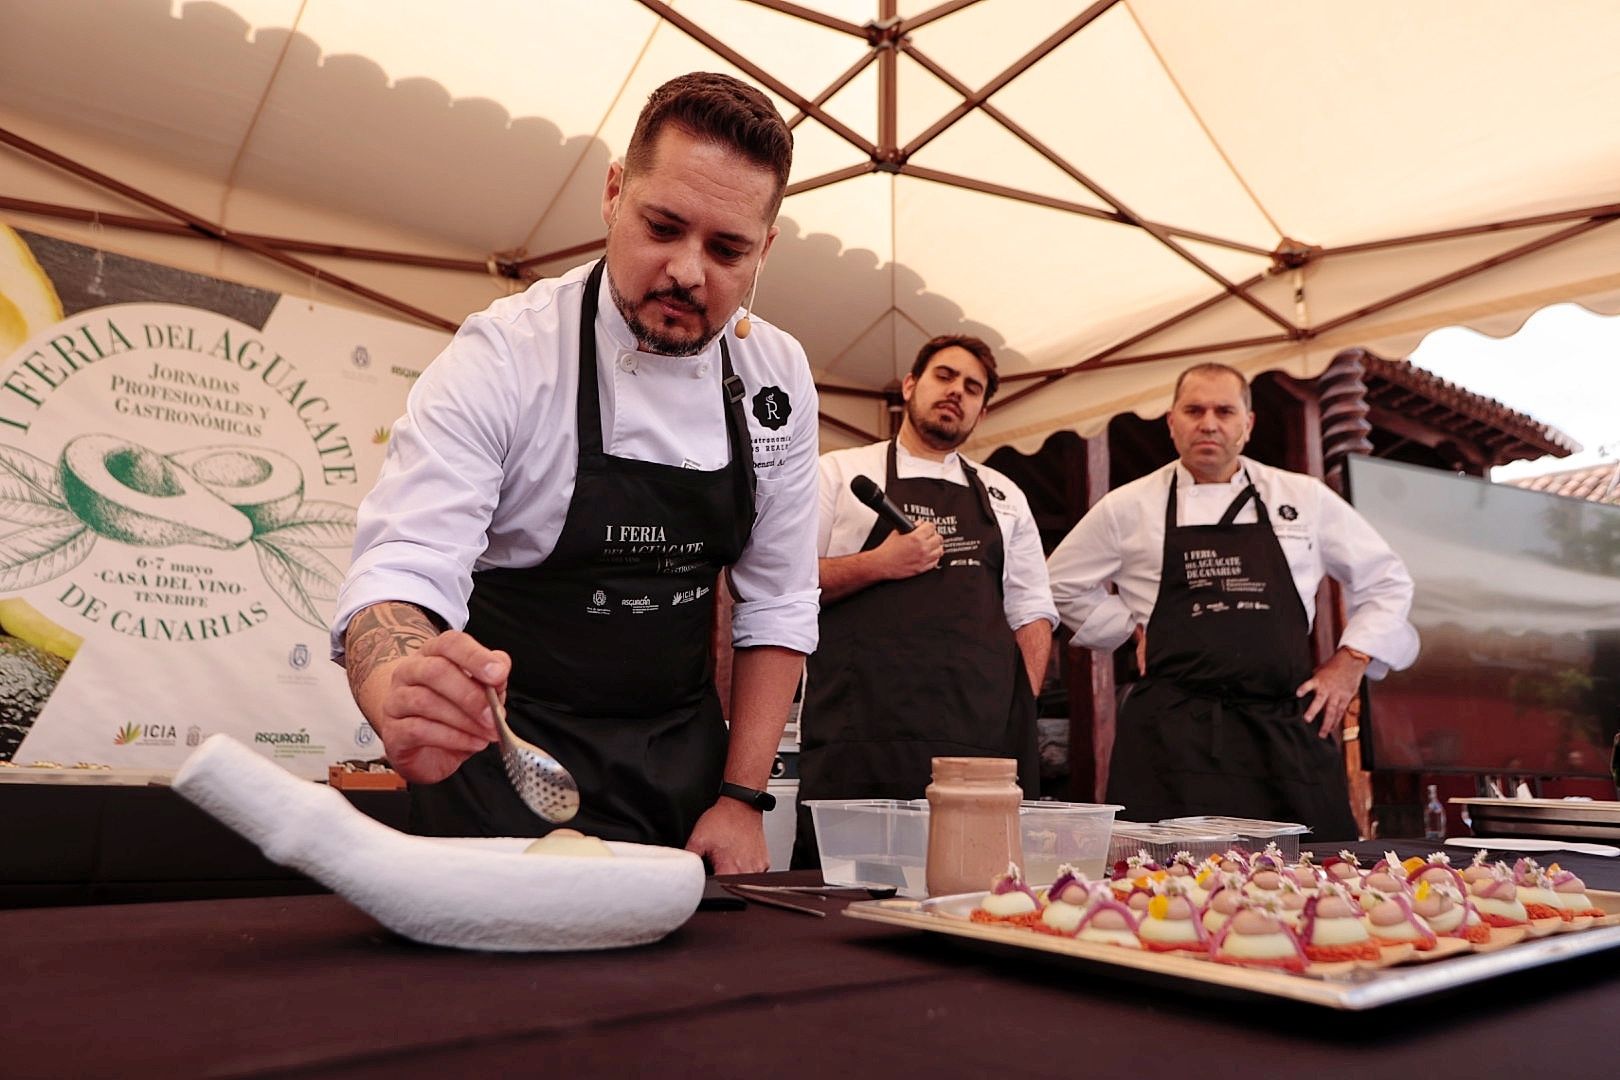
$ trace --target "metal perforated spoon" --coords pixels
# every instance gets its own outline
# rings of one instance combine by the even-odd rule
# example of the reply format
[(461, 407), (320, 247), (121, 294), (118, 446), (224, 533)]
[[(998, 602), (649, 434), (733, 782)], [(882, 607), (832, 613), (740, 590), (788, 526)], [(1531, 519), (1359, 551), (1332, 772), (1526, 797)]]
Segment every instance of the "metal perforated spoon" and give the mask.
[(486, 686), (486, 695), (496, 722), (502, 760), (508, 778), (521, 799), (535, 814), (550, 823), (559, 824), (572, 820), (578, 812), (580, 801), (578, 785), (568, 770), (549, 753), (515, 735), (508, 723), (505, 710), (493, 688)]

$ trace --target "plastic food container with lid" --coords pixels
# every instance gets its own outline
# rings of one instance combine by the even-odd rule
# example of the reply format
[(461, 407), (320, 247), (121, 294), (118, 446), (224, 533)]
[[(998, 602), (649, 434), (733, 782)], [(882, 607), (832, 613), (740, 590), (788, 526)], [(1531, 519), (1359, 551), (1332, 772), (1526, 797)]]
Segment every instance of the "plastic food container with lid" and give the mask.
[(1196, 859), (1201, 860), (1210, 855), (1223, 853), (1239, 841), (1233, 831), (1210, 827), (1193, 827), (1163, 823), (1138, 823), (1117, 820), (1113, 826), (1107, 859), (1108, 866), (1144, 852), (1151, 861), (1167, 865), (1179, 851), (1187, 851)]
[(1235, 833), (1237, 843), (1257, 853), (1271, 843), (1276, 843), (1283, 855), (1291, 859), (1299, 855), (1300, 836), (1311, 830), (1304, 824), (1224, 816), (1191, 816), (1164, 820), (1162, 825)]

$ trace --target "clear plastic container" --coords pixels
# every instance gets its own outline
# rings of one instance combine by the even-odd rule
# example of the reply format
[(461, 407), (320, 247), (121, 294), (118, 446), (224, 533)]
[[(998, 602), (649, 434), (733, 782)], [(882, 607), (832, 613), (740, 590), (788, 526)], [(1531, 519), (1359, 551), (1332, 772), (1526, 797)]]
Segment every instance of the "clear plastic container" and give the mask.
[(1161, 824), (1179, 827), (1230, 831), (1236, 835), (1236, 842), (1256, 853), (1260, 852), (1269, 844), (1275, 842), (1284, 856), (1294, 860), (1299, 854), (1300, 836), (1311, 830), (1304, 824), (1222, 816), (1193, 816), (1164, 820)]
[(1111, 867), (1114, 863), (1145, 852), (1149, 860), (1166, 866), (1179, 851), (1188, 851), (1196, 860), (1224, 852), (1237, 842), (1237, 835), (1232, 831), (1209, 827), (1199, 828), (1161, 823), (1147, 824), (1116, 820), (1113, 825), (1106, 863)]
[(925, 898), (926, 859), (928, 836), (929, 808), (926, 799), (906, 800), (869, 799), (865, 800), (809, 800), (804, 803), (810, 808), (818, 845), (823, 879), (827, 884), (865, 886), (893, 886), (906, 897)]
[(1101, 878), (1107, 869), (1110, 835), (1119, 805), (1039, 801), (1025, 801), (1019, 806), (1026, 882), (1032, 885), (1047, 885), (1056, 879), (1060, 865), (1069, 864), (1090, 877)]
[[(823, 879), (829, 884), (896, 887), (903, 896), (921, 898), (927, 895), (925, 886), (929, 812), (927, 800), (807, 800), (817, 835)], [(1118, 805), (1026, 801), (1020, 804), (1020, 823), (1027, 878), (1032, 885), (1050, 884), (1057, 866), (1069, 862), (1092, 877), (1102, 877), (1112, 857), (1108, 854), (1108, 842)]]

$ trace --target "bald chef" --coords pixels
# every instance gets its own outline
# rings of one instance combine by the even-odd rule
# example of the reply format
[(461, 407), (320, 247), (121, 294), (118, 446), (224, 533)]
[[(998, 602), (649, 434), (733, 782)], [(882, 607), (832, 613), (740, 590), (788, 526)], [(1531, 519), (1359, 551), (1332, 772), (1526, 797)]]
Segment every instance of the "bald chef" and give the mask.
[[(503, 774), (485, 688), (504, 694), (514, 732), (552, 753), (580, 783), (581, 809), (572, 825), (605, 838), (689, 847), (724, 872), (762, 871), (768, 864), (762, 821), (768, 779), (802, 664), (817, 642), (816, 502), (817, 401), (804, 353), (795, 339), (742, 311), (773, 239), (793, 148), (786, 125), (764, 94), (728, 76), (695, 73), (654, 90), (639, 118), (623, 162), (609, 165), (603, 192), (606, 256), (472, 315), (413, 388), (376, 485), (360, 509), (355, 560), (340, 595), (332, 640), (360, 707), (382, 738), (391, 763), (410, 783), (412, 827), (436, 835), (537, 835), (549, 827), (523, 805)], [(717, 585), (734, 593), (736, 653), (729, 735), (711, 675), (711, 620)]]
[[(1241, 457), (1254, 425), (1249, 384), (1239, 371), (1221, 364), (1202, 364), (1181, 373), (1167, 422), (1180, 459), (1108, 494), (1087, 513), (1049, 558), (1052, 590), (1060, 615), (1081, 645), (1110, 651), (1135, 635), (1142, 679), (1130, 686), (1120, 705), (1107, 796), (1136, 821), (1209, 813), (1308, 823), (1319, 841), (1356, 838), (1341, 754), (1333, 738), (1364, 674), (1374, 678), (1411, 664), (1418, 653), (1418, 635), (1408, 620), (1414, 586), (1402, 561), (1358, 513), (1318, 480)], [(1349, 618), (1337, 651), (1320, 667), (1314, 666), (1309, 638), (1318, 584), (1329, 575), (1343, 586)]]

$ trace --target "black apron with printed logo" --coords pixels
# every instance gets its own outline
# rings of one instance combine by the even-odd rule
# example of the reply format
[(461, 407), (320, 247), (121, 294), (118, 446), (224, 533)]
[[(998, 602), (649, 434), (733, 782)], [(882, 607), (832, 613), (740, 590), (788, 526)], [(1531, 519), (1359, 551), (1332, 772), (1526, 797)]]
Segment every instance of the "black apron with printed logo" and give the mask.
[[(574, 490), (556, 547), (538, 567), (489, 569), (474, 574), (467, 631), (487, 647), (506, 650), (513, 659), (506, 706), (514, 732), (553, 754), (579, 782), (582, 807), (569, 826), (602, 838), (680, 846), (719, 793), (728, 738), (713, 680), (709, 646), (715, 587), (720, 571), (739, 557), (752, 528), (754, 479), (742, 387), (721, 338), (724, 404), (731, 464), (718, 470), (704, 471), (609, 456), (603, 448), (597, 369), (595, 321), (603, 264), (599, 261), (586, 282), (579, 325), (578, 460)], [(413, 828), (428, 835), (542, 835), (552, 827), (525, 807), (506, 778), (494, 745), (468, 759), (457, 773), (439, 784), (411, 786)]]
[[(986, 487), (974, 468), (962, 460), (967, 486), (930, 478), (897, 479), (895, 444), (888, 446), (884, 489), (892, 501), (935, 523), (946, 545), (937, 569), (907, 579), (878, 583), (822, 608), (819, 647), (809, 660), (801, 729), (798, 827), (793, 866), (819, 866), (807, 800), (843, 798), (922, 798), (931, 777), (931, 759), (936, 756), (1015, 757), (1026, 794), (1037, 797), (1039, 785), (1034, 696), (1003, 603), (1004, 544)], [(862, 551), (875, 549), (893, 530), (881, 517), (865, 540)]]
[[(1162, 579), (1147, 630), (1147, 676), (1130, 687), (1120, 706), (1107, 798), (1126, 807), (1124, 815), (1139, 822), (1205, 813), (1305, 823), (1313, 828), (1313, 840), (1355, 839), (1357, 832), (1350, 810), (1342, 756), (1335, 740), (1319, 738), (1319, 723), (1301, 720), (1310, 698), (1296, 698), (1296, 689), (1313, 674), (1308, 619), (1267, 510), (1252, 482), (1237, 496), (1216, 525), (1177, 527), (1176, 477), (1173, 473), (1166, 507)], [(1253, 498), (1258, 521), (1236, 525), (1236, 515)]]

